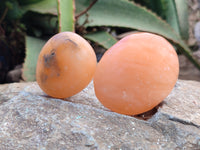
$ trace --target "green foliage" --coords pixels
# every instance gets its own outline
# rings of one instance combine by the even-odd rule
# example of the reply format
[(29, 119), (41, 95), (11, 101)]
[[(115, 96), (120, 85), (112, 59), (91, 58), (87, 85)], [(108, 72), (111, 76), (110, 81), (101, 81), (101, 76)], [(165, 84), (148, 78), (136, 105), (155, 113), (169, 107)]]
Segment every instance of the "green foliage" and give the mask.
[[(48, 14), (57, 15), (57, 4), (56, 0), (41, 0), (36, 3), (34, 2), (35, 3), (31, 3), (28, 5), (22, 5), (22, 9), (26, 10), (27, 11), (31, 11), (43, 14)], [(29, 0), (28, 0), (26, 1), (31, 1)]]
[(187, 40), (189, 37), (189, 28), (188, 15), (189, 11), (188, 13), (188, 8), (187, 1), (185, 0), (175, 0), (176, 7), (178, 19), (180, 30), (180, 34), (183, 39)]
[(146, 7), (154, 12), (168, 23), (184, 40), (187, 40), (189, 36), (188, 29), (189, 29), (188, 18), (188, 14), (187, 1), (185, 0), (134, 0), (138, 3)]
[(6, 19), (9, 20), (16, 20), (22, 18), (22, 16), (23, 16), (25, 12), (24, 10), (20, 8), (20, 6), (16, 0), (8, 0), (3, 4), (1, 4), (5, 6), (5, 10), (8, 9), (6, 16)]
[[(163, 20), (153, 13), (143, 7), (136, 5), (135, 3), (122, 0), (115, 1), (115, 0), (102, 0), (97, 2), (95, 6), (91, 8), (88, 12), (88, 15), (85, 15), (78, 19), (80, 25), (81, 24), (87, 20), (87, 23), (83, 26), (88, 27), (105, 26), (118, 27), (136, 29), (142, 31), (146, 31), (158, 34), (163, 36), (174, 43), (179, 49), (196, 67), (200, 69), (200, 64), (195, 59), (192, 55), (189, 48), (184, 42), (176, 31), (172, 29), (172, 27)], [(83, 3), (80, 5), (83, 5), (86, 0), (82, 0), (82, 1), (78, 3)], [(177, 25), (174, 25), (174, 29)], [(177, 31), (179, 29), (177, 26)]]
[(170, 26), (171, 24), (171, 26), (176, 32), (177, 33), (180, 35), (180, 33), (179, 22), (177, 13), (176, 8), (174, 1), (175, 0), (162, 0), (165, 5), (165, 11), (163, 11), (164, 13), (165, 19)]
[(59, 25), (59, 32), (68, 31), (74, 31), (74, 11), (73, 6), (74, 8), (73, 0), (57, 0), (58, 17)]
[(58, 30), (57, 24), (58, 24), (57, 20), (57, 16), (50, 14), (44, 14), (33, 12), (29, 12), (23, 17), (23, 21), (25, 25), (26, 23), (27, 30), (27, 34), (32, 35), (37, 37), (41, 37), (45, 35), (51, 35), (55, 34)]
[[(115, 0), (102, 0), (97, 2), (95, 6), (90, 9), (88, 13), (88, 16), (83, 16), (78, 20), (79, 22), (77, 23), (82, 24), (86, 19), (88, 20), (86, 24), (85, 23), (85, 27), (106, 26), (129, 28), (145, 31), (156, 33), (164, 36), (167, 38), (177, 42), (181, 39), (180, 38), (177, 34), (169, 25), (154, 14), (148, 10), (128, 1), (122, 0), (115, 1)], [(82, 2), (86, 0), (82, 0), (81, 2)]]
[[(188, 39), (188, 10), (186, 1), (178, 0), (98, 0), (92, 7), (94, 0), (21, 0), (4, 0), (4, 2), (9, 2), (6, 4), (8, 11), (6, 17), (10, 19), (12, 17), (17, 18), (21, 18), (26, 26), (28, 34), (40, 37), (49, 37), (59, 31), (54, 29), (58, 27), (60, 32), (65, 31), (75, 31), (75, 26), (79, 34), (80, 34), (89, 40), (94, 42), (107, 49), (117, 42), (116, 38), (118, 33), (122, 33), (125, 31), (143, 31), (150, 32), (161, 35), (167, 39), (194, 64), (200, 69), (200, 64), (193, 57), (188, 46), (184, 41)], [(43, 40), (26, 37), (26, 46), (27, 54), (24, 66), (24, 77), (28, 80), (34, 80), (34, 72), (28, 68), (34, 68), (35, 63), (29, 63), (33, 61), (36, 62), (36, 57), (40, 51)], [(106, 31), (114, 31), (114, 36), (109, 32)], [(34, 60), (29, 56), (34, 55)], [(39, 46), (33, 48), (34, 44)], [(76, 10), (76, 14), (74, 14), (74, 9)], [(0, 20), (2, 15), (0, 11)], [(28, 75), (30, 72), (31, 76)], [(1, 5), (0, 10), (2, 10)]]
[(39, 39), (34, 37), (28, 36), (26, 36), (26, 57), (23, 67), (23, 75), (22, 75), (25, 80), (28, 81), (34, 81), (36, 80), (35, 75), (36, 71), (36, 67), (38, 56), (40, 52), (40, 51), (44, 45), (46, 41), (44, 40)]
[(18, 0), (19, 4), (22, 5), (28, 5), (40, 2), (41, 1), (43, 0)]
[(103, 47), (107, 49), (108, 49), (118, 41), (112, 36), (112, 35), (107, 32), (103, 31), (100, 31), (91, 33), (85, 35), (84, 37), (96, 43), (97, 43)]
[(87, 8), (88, 8), (88, 6), (95, 0), (86, 0), (88, 1), (84, 0), (83, 1), (81, 0), (75, 0), (75, 2), (76, 10), (75, 8), (76, 14), (80, 14), (82, 12)]

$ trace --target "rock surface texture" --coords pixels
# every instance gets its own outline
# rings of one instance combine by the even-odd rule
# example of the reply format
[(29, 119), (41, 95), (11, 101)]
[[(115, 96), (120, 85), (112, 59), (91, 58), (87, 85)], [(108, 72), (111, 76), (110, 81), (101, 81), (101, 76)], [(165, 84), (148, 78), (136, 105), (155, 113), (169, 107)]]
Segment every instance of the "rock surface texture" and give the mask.
[(92, 82), (88, 87), (78, 94), (66, 100), (55, 99), (48, 96), (43, 93), (35, 82), (31, 83), (19, 83), (0, 85), (0, 150), (33, 150), (37, 149), (42, 150), (184, 150), (200, 150), (200, 82), (179, 80), (171, 94), (167, 97), (154, 115), (147, 121), (137, 119), (133, 117), (122, 115), (112, 112), (102, 106), (95, 97)]

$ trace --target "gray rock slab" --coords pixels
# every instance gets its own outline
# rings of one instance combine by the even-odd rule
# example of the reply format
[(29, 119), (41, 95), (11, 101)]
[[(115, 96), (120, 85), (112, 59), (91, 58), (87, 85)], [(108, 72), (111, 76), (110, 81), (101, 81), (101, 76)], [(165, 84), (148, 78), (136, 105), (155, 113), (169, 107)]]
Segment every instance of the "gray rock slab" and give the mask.
[(102, 106), (95, 96), (92, 83), (81, 92), (74, 96), (64, 100), (52, 98), (41, 91), (36, 82), (28, 83), (19, 83), (0, 85), (0, 150), (24, 150), (29, 149), (33, 150), (37, 149), (42, 150), (107, 150), (174, 150), (172, 149), (180, 150), (184, 149), (189, 150), (200, 150), (200, 82), (179, 80), (170, 95), (166, 98), (157, 112), (148, 121), (140, 120), (130, 116), (122, 115), (112, 112)]
[(200, 127), (200, 82), (188, 81), (182, 81), (184, 80), (177, 82), (175, 87), (174, 89), (169, 96), (165, 99), (164, 104), (160, 109), (159, 111), (163, 113), (168, 114), (173, 119), (178, 119), (190, 124), (194, 124)]

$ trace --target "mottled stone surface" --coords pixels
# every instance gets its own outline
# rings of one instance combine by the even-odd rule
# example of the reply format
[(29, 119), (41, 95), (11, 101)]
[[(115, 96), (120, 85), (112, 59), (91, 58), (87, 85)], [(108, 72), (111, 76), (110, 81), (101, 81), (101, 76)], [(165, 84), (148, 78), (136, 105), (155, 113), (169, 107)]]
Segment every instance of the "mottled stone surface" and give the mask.
[(112, 112), (105, 108), (99, 103), (94, 94), (94, 90), (92, 84), (78, 94), (64, 101), (59, 99), (55, 99), (48, 96), (42, 92), (36, 83), (19, 83), (3, 85), (0, 86), (0, 150), (8, 150), (15, 149), (20, 150), (27, 149), (36, 150), (34, 149), (47, 150), (102, 150), (170, 150), (174, 149), (179, 150), (185, 149), (190, 150), (200, 150), (200, 84), (199, 82), (179, 80), (171, 94), (167, 97), (158, 111), (152, 118), (147, 121), (137, 119), (133, 117), (122, 115)]
[(164, 104), (160, 110), (161, 113), (167, 114), (172, 118), (184, 121), (189, 124), (193, 124), (200, 127), (200, 82), (188, 81), (181, 81), (177, 82), (176, 86), (169, 96), (165, 99)]

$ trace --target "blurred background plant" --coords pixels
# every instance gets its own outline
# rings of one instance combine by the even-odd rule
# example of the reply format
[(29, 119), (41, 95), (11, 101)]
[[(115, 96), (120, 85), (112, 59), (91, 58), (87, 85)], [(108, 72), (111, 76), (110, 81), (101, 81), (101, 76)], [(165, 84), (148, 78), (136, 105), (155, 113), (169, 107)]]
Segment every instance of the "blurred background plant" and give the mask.
[(15, 82), (21, 79), (28, 81), (35, 81), (35, 69), (39, 52), (46, 41), (53, 35), (59, 32), (66, 31), (72, 31), (77, 33), (88, 39), (94, 48), (97, 55), (97, 59), (99, 60), (105, 51), (120, 39), (129, 34), (140, 31), (146, 31), (161, 35), (170, 41), (176, 49), (178, 54), (182, 54), (200, 70), (200, 65), (191, 52), (197, 49), (194, 44), (189, 47), (187, 43), (189, 36), (188, 7), (188, 0), (1, 0), (0, 3), (0, 83), (11, 82)]

